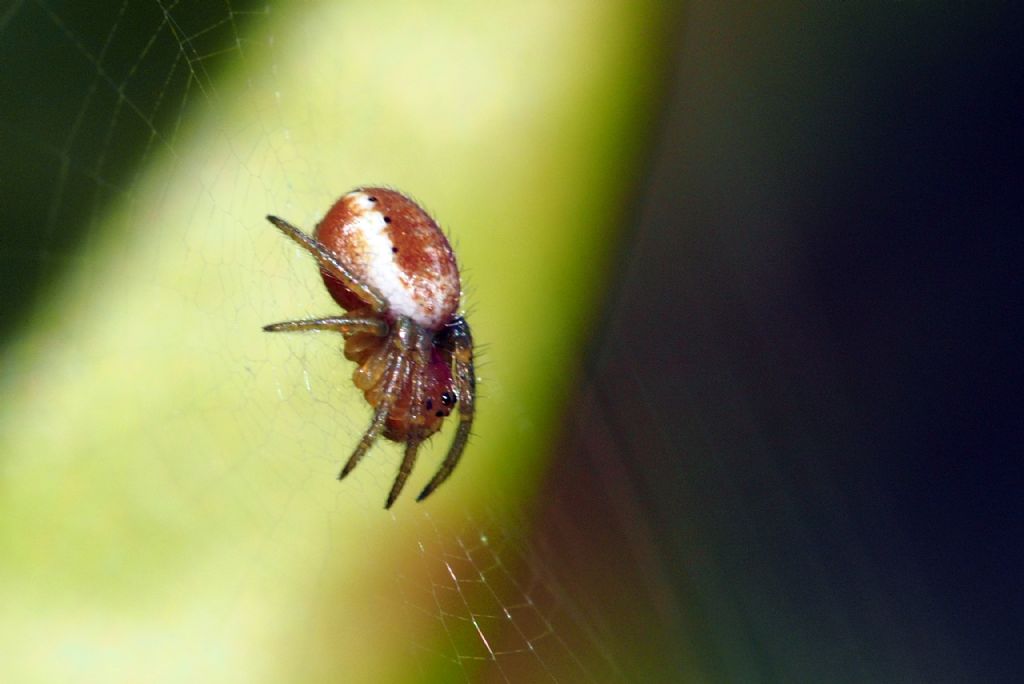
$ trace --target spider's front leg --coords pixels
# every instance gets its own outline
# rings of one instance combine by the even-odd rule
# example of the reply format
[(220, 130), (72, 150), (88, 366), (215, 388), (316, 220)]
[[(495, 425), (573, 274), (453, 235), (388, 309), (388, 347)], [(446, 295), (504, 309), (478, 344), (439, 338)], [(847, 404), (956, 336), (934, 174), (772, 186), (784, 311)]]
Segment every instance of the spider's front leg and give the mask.
[(411, 381), (412, 390), (409, 407), (408, 421), (410, 426), (404, 455), (397, 475), (387, 499), (385, 508), (389, 509), (400, 494), (414, 465), (419, 448), (424, 438), (421, 423), (425, 393), (425, 381), (424, 372), (429, 362), (430, 342), (426, 335), (419, 334), (413, 350), (412, 373)]
[(443, 346), (450, 353), (454, 367), (460, 421), (452, 444), (439, 470), (419, 495), (416, 501), (421, 501), (427, 497), (449, 477), (459, 461), (470, 435), (475, 411), (475, 386), (476, 382), (473, 358), (473, 342), (471, 332), (467, 322), (462, 317), (458, 317), (448, 326)]
[(396, 328), (387, 342), (392, 347), (389, 351), (389, 363), (385, 375), (384, 386), (380, 401), (376, 406), (371, 423), (340, 473), (338, 479), (343, 479), (352, 471), (369, 449), (383, 430), (400, 388), (405, 384), (411, 371), (411, 363), (407, 353), (411, 348), (413, 333), (413, 323), (407, 318), (401, 317), (396, 324)]

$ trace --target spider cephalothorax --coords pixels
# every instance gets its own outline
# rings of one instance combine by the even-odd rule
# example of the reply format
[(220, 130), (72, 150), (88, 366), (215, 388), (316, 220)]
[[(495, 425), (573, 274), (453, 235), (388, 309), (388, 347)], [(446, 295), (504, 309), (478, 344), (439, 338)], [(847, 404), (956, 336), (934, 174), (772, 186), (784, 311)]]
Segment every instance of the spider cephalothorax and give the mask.
[(385, 507), (392, 506), (412, 469), (420, 443), (439, 430), (443, 421), (457, 406), (460, 420), (456, 436), (441, 467), (416, 500), (422, 500), (448, 478), (465, 448), (474, 415), (475, 385), (472, 338), (468, 324), (457, 312), (461, 293), (459, 273), (451, 246), (433, 219), (411, 199), (392, 189), (365, 186), (340, 197), (317, 226), (312, 238), (280, 218), (268, 216), (268, 220), (317, 258), (325, 285), (337, 303), (349, 312), (343, 316), (285, 322), (264, 326), (265, 331), (333, 330), (345, 336), (344, 356), (358, 364), (352, 379), (375, 411), (371, 423), (339, 475), (342, 479), (354, 468), (379, 435), (406, 444), (405, 454)]

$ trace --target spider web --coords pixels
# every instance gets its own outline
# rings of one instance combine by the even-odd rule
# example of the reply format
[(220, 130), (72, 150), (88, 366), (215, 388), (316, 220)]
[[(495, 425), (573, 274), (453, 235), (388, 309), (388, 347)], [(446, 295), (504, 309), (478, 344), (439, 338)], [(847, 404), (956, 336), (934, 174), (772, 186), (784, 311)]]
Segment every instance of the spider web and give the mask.
[[(307, 127), (330, 142), (313, 118), (295, 121), (281, 103), (301, 97), (284, 82), (246, 84), (255, 106), (233, 115), (218, 85), (220, 72), (259, 61), (272, 74), (282, 65), (271, 24), (279, 4), (127, 1), (95, 5), (16, 0), (0, 11), (2, 138), (11, 176), (4, 181), (3, 330), (10, 335), (26, 324), (35, 332), (11, 340), (2, 380), (21, 404), (4, 406), (9, 510), (35, 512), (19, 531), (9, 515), (1, 529), (11, 554), (0, 634), (16, 655), (4, 658), (9, 681), (76, 679), (170, 681), (296, 681), (345, 673), (350, 681), (615, 681), (632, 679), (650, 652), (664, 659), (675, 616), (652, 618), (653, 606), (673, 603), (613, 463), (594, 464), (591, 451), (559, 465), (537, 507), (511, 489), (489, 486), (480, 505), (456, 512), (409, 504), (399, 518), (380, 511), (399, 454), (393, 447), (377, 447), (379, 466), (364, 464), (341, 486), (331, 473), (365, 423), (334, 341), (325, 336), (279, 337), (233, 348), (223, 342), (272, 320), (331, 311), (307, 258), (257, 224), (268, 206), (308, 227), (338, 189), (331, 174), (289, 142)], [(271, 402), (260, 401), (218, 375), (200, 378), (206, 365), (232, 367), (252, 382), (277, 388)], [(20, 420), (40, 413), (40, 396), (51, 397), (67, 430), (15, 429)], [(215, 143), (199, 153), (186, 149), (196, 110), (215, 121)], [(180, 370), (181, 388), (170, 378), (147, 385), (147, 366), (137, 358), (160, 359)], [(482, 406), (511, 390), (485, 364)], [(426, 478), (451, 434), (446, 431), (417, 465), (418, 477)], [(181, 231), (154, 241), (146, 227), (172, 214)], [(580, 504), (612, 525), (598, 531), (575, 512)], [(608, 590), (607, 583), (644, 587), (649, 597)], [(543, 444), (553, 427), (540, 424), (525, 449)], [(193, 174), (192, 195), (173, 189), (181, 177)], [(113, 415), (121, 422), (113, 437), (98, 426)], [(349, 657), (364, 650), (377, 654), (358, 666)], [(144, 283), (133, 292), (117, 292), (116, 282)], [(238, 146), (256, 128), (257, 149)], [(248, 272), (267, 287), (235, 280)], [(587, 491), (581, 467), (598, 478)], [(569, 429), (591, 435), (587, 419)], [(484, 466), (462, 465), (461, 479)], [(147, 198), (165, 193), (155, 211)], [(32, 377), (49, 360), (48, 377)], [(327, 79), (335, 64), (317, 65)], [(624, 625), (639, 642), (622, 638)]]

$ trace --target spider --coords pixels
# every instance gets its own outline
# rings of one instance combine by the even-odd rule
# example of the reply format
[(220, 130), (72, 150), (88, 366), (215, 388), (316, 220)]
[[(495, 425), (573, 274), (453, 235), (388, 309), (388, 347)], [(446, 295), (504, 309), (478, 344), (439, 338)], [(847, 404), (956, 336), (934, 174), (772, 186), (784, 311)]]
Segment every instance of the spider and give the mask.
[(405, 453), (384, 508), (390, 508), (402, 490), (413, 467), (421, 442), (439, 430), (444, 419), (458, 404), (459, 422), (454, 439), (440, 468), (416, 499), (423, 501), (452, 474), (466, 446), (474, 417), (475, 383), (472, 336), (466, 320), (457, 313), (461, 295), (460, 276), (451, 246), (434, 220), (415, 202), (398, 191), (380, 187), (360, 187), (342, 196), (319, 222), (312, 238), (281, 218), (267, 215), (268, 220), (317, 259), (326, 289), (348, 315), (275, 323), (262, 328), (269, 332), (328, 330), (344, 335), (344, 356), (357, 364), (352, 380), (374, 410), (372, 421), (341, 471), (338, 480), (348, 476), (379, 436), (405, 444)]

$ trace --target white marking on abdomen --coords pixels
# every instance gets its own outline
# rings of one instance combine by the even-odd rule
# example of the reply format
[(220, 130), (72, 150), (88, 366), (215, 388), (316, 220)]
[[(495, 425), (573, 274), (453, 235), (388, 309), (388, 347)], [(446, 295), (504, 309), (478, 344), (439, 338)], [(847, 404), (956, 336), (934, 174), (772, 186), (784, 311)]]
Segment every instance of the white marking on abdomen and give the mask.
[(388, 302), (391, 311), (395, 314), (408, 317), (420, 325), (427, 327), (435, 327), (439, 322), (436, 318), (436, 314), (430, 314), (420, 305), (410, 284), (403, 282), (403, 273), (396, 262), (393, 250), (394, 245), (386, 230), (387, 224), (384, 220), (384, 216), (368, 199), (366, 193), (356, 192), (352, 194), (354, 208), (360, 212), (348, 225), (362, 236), (366, 251), (364, 255), (365, 278)]

